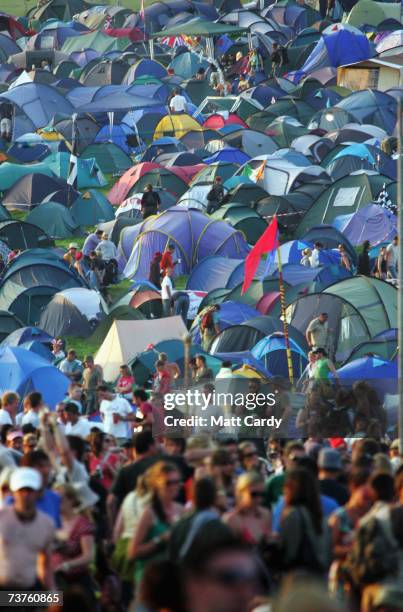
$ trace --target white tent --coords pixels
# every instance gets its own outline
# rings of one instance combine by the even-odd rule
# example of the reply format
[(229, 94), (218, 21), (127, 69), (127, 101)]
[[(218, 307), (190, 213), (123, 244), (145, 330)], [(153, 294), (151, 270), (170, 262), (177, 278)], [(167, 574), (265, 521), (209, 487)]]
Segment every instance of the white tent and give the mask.
[(120, 366), (129, 362), (138, 354), (146, 350), (150, 343), (155, 344), (163, 340), (176, 339), (181, 339), (187, 330), (180, 315), (174, 317), (149, 320), (115, 320), (95, 357), (95, 362), (103, 367), (104, 379), (108, 382), (113, 382), (118, 378)]

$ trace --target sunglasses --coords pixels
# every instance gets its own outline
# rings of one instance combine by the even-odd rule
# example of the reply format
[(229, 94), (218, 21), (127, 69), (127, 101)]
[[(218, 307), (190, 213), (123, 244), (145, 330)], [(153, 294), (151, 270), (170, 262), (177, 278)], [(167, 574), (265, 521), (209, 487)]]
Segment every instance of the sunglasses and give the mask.
[(179, 485), (181, 484), (181, 480), (177, 479), (173, 479), (171, 480), (167, 480), (166, 483), (167, 486), (172, 486)]
[(243, 456), (243, 458), (251, 458), (255, 456), (257, 456), (257, 452), (255, 451), (253, 452), (245, 453)]
[(105, 438), (104, 441), (108, 443), (113, 443), (113, 440), (110, 438)]
[(249, 572), (240, 570), (237, 568), (230, 568), (213, 571), (215, 570), (205, 572), (205, 576), (211, 580), (225, 586), (229, 587), (238, 585), (243, 584), (246, 582), (256, 582), (256, 576), (254, 572)]
[(260, 498), (264, 496), (264, 495), (263, 491), (251, 491), (250, 494), (252, 498)]

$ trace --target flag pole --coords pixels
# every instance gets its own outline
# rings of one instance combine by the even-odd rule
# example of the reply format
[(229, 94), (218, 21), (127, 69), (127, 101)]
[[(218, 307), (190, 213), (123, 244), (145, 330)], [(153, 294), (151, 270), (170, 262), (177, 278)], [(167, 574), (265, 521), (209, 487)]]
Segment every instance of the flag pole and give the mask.
[(281, 257), (280, 246), (277, 247), (278, 262), (279, 284), (280, 295), (281, 311), (285, 341), (286, 353), (287, 358), (288, 372), (291, 385), (294, 387), (294, 377), (292, 359), (289, 337), (288, 324), (286, 318), (286, 308), (285, 291), (282, 268), (282, 262)]

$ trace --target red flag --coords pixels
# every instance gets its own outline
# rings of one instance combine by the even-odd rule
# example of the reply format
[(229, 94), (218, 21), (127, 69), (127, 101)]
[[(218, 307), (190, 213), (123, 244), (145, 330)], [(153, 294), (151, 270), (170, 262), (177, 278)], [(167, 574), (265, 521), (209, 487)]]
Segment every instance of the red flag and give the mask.
[(275, 215), (270, 224), (254, 246), (246, 258), (245, 262), (244, 281), (242, 288), (242, 294), (246, 293), (254, 277), (262, 255), (269, 253), (278, 247), (278, 227), (277, 218)]

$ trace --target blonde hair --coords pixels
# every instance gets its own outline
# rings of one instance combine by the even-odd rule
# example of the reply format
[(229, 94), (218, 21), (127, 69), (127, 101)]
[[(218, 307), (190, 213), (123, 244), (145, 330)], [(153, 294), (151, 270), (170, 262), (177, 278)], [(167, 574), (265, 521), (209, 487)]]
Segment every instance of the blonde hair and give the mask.
[(236, 497), (239, 501), (239, 499), (244, 491), (254, 485), (264, 484), (264, 479), (258, 472), (253, 471), (247, 472), (240, 475), (237, 480), (235, 490)]

